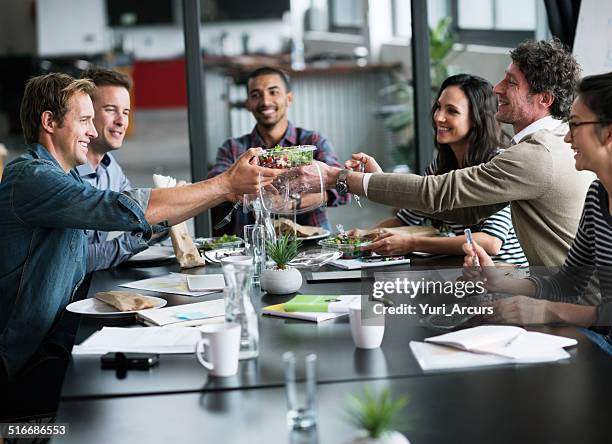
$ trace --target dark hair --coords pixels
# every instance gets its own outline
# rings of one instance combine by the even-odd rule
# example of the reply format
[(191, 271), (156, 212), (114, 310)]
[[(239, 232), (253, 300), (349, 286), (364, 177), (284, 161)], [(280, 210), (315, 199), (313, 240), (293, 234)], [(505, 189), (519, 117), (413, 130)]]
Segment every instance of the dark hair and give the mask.
[(128, 76), (120, 72), (108, 69), (94, 68), (86, 70), (82, 73), (81, 78), (89, 79), (97, 86), (118, 86), (123, 87), (130, 91), (132, 83)]
[[(495, 117), (497, 109), (497, 99), (493, 91), (493, 86), (486, 80), (477, 76), (466, 74), (459, 74), (448, 77), (442, 84), (431, 111), (432, 126), (435, 130), (434, 114), (439, 108), (438, 101), (443, 91), (448, 87), (457, 86), (463, 91), (469, 101), (469, 111), (472, 127), (468, 135), (468, 149), (465, 155), (464, 162), (465, 167), (474, 166), (489, 161), (497, 152), (501, 144), (501, 128)], [(458, 162), (449, 145), (445, 144), (439, 144), (434, 135), (434, 144), (438, 150), (435, 174), (443, 174), (459, 168)]]
[(286, 88), (287, 92), (291, 91), (291, 85), (290, 76), (284, 71), (278, 68), (273, 67), (269, 66), (263, 66), (251, 72), (247, 78), (246, 85), (248, 95), (249, 91), (249, 83), (251, 80), (261, 76), (268, 75), (278, 75), (282, 80)]
[(75, 79), (69, 75), (58, 73), (50, 73), (29, 79), (26, 84), (20, 110), (20, 117), (23, 133), (26, 143), (33, 143), (38, 141), (41, 128), (41, 116), (43, 112), (48, 111), (52, 113), (54, 121), (61, 126), (68, 111), (69, 102), (73, 95), (80, 92), (91, 95), (95, 89), (95, 85), (87, 79)]
[(548, 92), (553, 95), (554, 100), (550, 108), (550, 113), (553, 117), (561, 119), (568, 117), (578, 81), (579, 81), (581, 69), (577, 61), (565, 45), (559, 39), (555, 38), (549, 41), (538, 41), (528, 40), (523, 42), (510, 52), (511, 59), (524, 75), (529, 85), (530, 93), (534, 94)]
[(597, 119), (603, 123), (612, 123), (612, 72), (596, 75), (584, 77), (580, 82), (577, 88), (577, 93), (588, 108), (596, 115)]

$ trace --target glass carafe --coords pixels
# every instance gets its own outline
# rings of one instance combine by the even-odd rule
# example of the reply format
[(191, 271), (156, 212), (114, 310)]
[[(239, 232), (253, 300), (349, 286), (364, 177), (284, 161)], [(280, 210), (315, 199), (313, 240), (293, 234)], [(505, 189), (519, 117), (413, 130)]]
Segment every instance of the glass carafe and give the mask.
[(239, 357), (241, 359), (247, 359), (256, 358), (258, 354), (259, 333), (258, 326), (258, 318), (252, 303), (251, 297), (253, 266), (249, 264), (241, 264), (231, 263), (223, 265), (223, 271), (227, 285), (224, 291), (225, 313), (225, 318), (227, 322), (232, 322), (241, 325), (241, 339)]

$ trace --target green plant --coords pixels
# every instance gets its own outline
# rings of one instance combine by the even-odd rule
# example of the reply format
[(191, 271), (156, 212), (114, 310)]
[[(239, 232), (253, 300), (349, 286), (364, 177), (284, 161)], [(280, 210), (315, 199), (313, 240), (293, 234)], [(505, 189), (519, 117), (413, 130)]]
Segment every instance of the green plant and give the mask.
[(380, 437), (384, 433), (391, 430), (396, 422), (396, 416), (405, 406), (408, 402), (408, 397), (403, 397), (394, 400), (391, 395), (389, 388), (385, 388), (378, 396), (372, 393), (370, 389), (365, 387), (362, 397), (350, 396), (347, 411), (349, 415), (349, 420), (359, 428), (364, 430), (368, 433), (368, 437), (375, 439)]
[(285, 269), (288, 263), (297, 256), (299, 247), (302, 242), (289, 235), (281, 235), (274, 241), (266, 241), (267, 254), (276, 264), (279, 269)]
[(448, 76), (448, 62), (447, 58), (453, 47), (455, 38), (451, 25), (453, 20), (449, 17), (444, 17), (439, 21), (435, 27), (429, 29), (430, 45), (431, 75), (431, 81), (432, 87), (436, 92), (442, 83)]

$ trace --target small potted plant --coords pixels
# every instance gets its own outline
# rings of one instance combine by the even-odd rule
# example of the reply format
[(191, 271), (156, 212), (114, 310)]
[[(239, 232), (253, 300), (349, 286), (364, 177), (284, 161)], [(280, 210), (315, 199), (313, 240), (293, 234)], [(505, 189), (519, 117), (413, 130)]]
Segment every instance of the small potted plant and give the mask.
[(378, 396), (372, 393), (370, 389), (366, 388), (362, 396), (349, 398), (348, 412), (350, 421), (359, 428), (358, 434), (346, 444), (410, 444), (408, 439), (400, 433), (392, 429), (396, 421), (396, 416), (404, 407), (408, 401), (406, 397), (393, 400), (389, 388), (384, 389)]
[(283, 235), (278, 237), (275, 241), (266, 241), (267, 256), (276, 263), (275, 267), (264, 270), (261, 277), (261, 288), (271, 294), (288, 294), (296, 292), (302, 286), (302, 277), (300, 272), (295, 268), (288, 265), (289, 262), (297, 256), (299, 247), (301, 242), (287, 235)]

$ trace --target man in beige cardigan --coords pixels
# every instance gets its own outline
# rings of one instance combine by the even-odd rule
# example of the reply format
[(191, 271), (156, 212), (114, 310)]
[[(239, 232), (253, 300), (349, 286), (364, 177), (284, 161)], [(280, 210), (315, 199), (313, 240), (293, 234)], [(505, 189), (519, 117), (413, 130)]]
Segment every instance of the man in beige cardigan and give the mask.
[(489, 162), (467, 168), (455, 170), (443, 175), (384, 174), (373, 158), (363, 153), (353, 155), (353, 160), (347, 161), (347, 167), (352, 168), (361, 163), (365, 163), (365, 174), (319, 165), (325, 176), (326, 186), (333, 186), (342, 191), (366, 196), (373, 201), (396, 207), (408, 208), (427, 213), (439, 219), (451, 220), (466, 224), (474, 224), (511, 203), (513, 224), (522, 247), (531, 265), (557, 266), (563, 263), (576, 232), (588, 186), (595, 177), (589, 173), (576, 171), (570, 145), (562, 141), (569, 127), (559, 119), (567, 117), (579, 78), (580, 68), (575, 59), (558, 40), (524, 42), (510, 52), (512, 62), (506, 70), (505, 77), (494, 87), (499, 103), (496, 118), (501, 122), (512, 124), (515, 131), (511, 146)]

